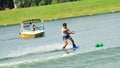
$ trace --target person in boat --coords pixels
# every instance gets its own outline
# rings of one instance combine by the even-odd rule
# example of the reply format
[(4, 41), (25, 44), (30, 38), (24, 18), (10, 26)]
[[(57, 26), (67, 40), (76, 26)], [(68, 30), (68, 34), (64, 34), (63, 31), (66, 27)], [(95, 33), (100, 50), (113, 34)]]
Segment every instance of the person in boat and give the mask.
[(77, 47), (74, 41), (70, 35), (70, 34), (74, 34), (75, 33), (67, 28), (67, 23), (63, 23), (62, 29), (62, 33), (64, 44), (63, 49), (64, 51), (68, 43), (67, 40), (69, 39), (72, 43), (73, 48), (77, 48)]
[(32, 31), (35, 31), (36, 26), (33, 22), (32, 27)]
[(36, 25), (34, 23), (30, 22), (32, 30), (33, 31), (35, 31)]

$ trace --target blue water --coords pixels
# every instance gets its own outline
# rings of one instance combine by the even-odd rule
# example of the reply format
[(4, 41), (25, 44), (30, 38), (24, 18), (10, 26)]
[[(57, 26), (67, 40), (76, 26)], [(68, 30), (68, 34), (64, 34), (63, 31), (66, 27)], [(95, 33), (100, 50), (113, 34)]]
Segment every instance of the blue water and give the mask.
[[(20, 25), (10, 26), (4, 27), (0, 27), (0, 68), (119, 68), (120, 66), (120, 29), (120, 13), (111, 13), (109, 14), (105, 14), (92, 16), (82, 17), (73, 18), (58, 20), (52, 21), (48, 21), (44, 22), (45, 24), (45, 36), (43, 37), (32, 39), (21, 39), (19, 35), (19, 33)], [(68, 23), (68, 28), (74, 31), (75, 33), (76, 34), (71, 35), (75, 41), (78, 46), (79, 44), (79, 49), (67, 55), (64, 51), (61, 50), (63, 45), (63, 42), (61, 34), (61, 29), (63, 21)], [(100, 42), (101, 42), (105, 45), (102, 47), (96, 48), (95, 45)], [(68, 41), (69, 43), (67, 47), (67, 48), (71, 47), (71, 43), (72, 42)]]

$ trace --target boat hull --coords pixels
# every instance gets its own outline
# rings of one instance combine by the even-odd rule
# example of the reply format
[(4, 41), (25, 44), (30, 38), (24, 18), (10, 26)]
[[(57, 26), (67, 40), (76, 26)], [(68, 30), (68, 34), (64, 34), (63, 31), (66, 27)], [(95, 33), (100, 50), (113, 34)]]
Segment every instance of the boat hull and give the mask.
[[(44, 36), (44, 23), (40, 21), (42, 20), (39, 19), (28, 19), (30, 20), (26, 20), (21, 23), (21, 25), (20, 34), (21, 38), (35, 38)], [(39, 24), (40, 25), (37, 24), (38, 22)], [(35, 25), (35, 23), (36, 23), (36, 24)]]
[(21, 38), (32, 38), (43, 37), (44, 35), (44, 30), (43, 32), (35, 33), (23, 33), (25, 32), (21, 33)]

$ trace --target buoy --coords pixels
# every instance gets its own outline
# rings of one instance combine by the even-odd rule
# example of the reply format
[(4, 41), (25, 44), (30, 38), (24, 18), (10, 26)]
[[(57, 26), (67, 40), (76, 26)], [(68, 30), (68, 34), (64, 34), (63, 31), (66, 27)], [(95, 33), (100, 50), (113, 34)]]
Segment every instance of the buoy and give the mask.
[(96, 47), (103, 47), (103, 43), (101, 42), (100, 42), (96, 44)]

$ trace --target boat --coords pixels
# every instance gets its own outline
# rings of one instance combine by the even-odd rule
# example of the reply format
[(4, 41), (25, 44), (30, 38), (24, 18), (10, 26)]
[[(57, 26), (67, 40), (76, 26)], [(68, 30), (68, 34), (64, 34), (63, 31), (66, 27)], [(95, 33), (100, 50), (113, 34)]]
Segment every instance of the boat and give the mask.
[(32, 38), (43, 37), (45, 32), (44, 27), (44, 23), (40, 21), (42, 20), (39, 19), (28, 19), (30, 20), (26, 20), (21, 23), (21, 25), (20, 34), (21, 38)]

